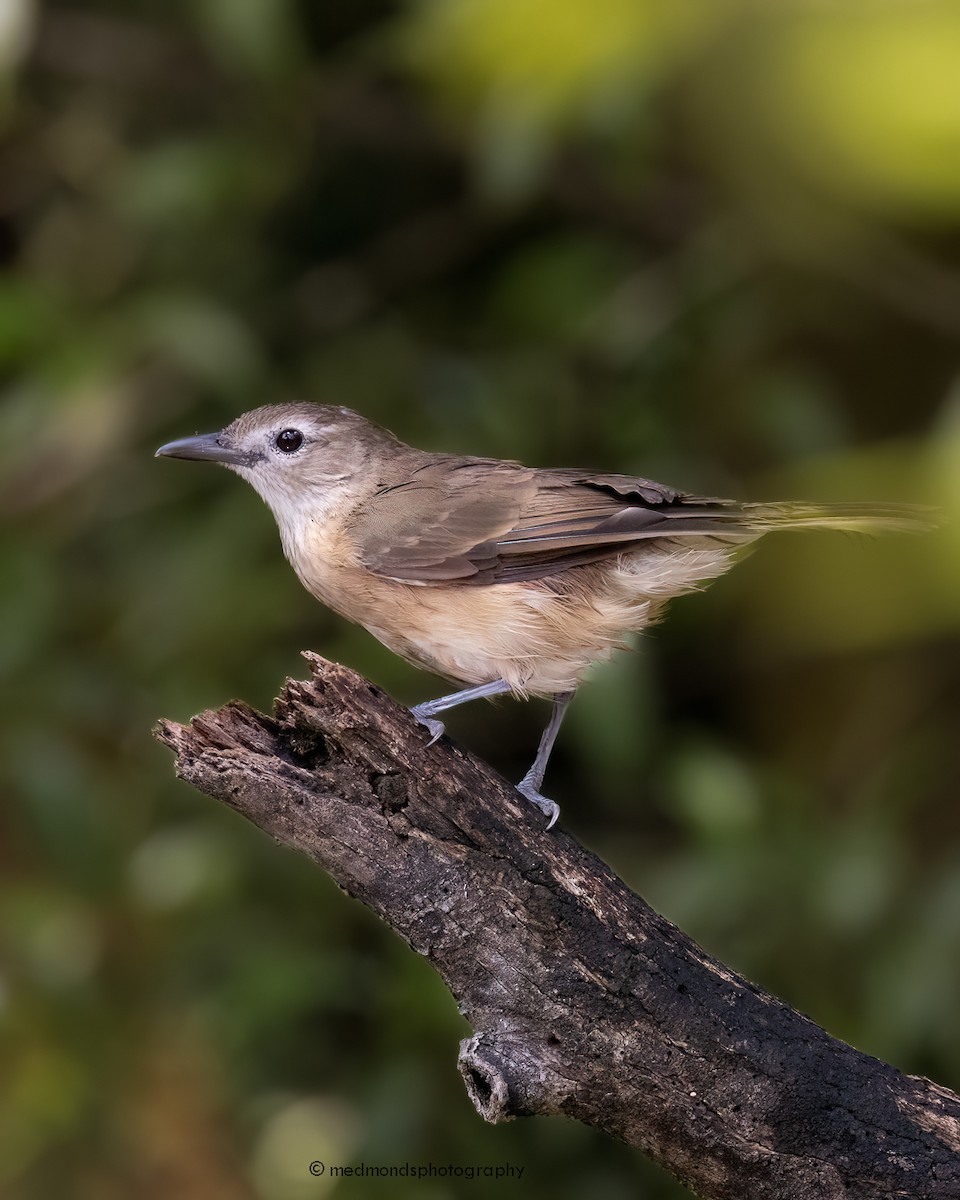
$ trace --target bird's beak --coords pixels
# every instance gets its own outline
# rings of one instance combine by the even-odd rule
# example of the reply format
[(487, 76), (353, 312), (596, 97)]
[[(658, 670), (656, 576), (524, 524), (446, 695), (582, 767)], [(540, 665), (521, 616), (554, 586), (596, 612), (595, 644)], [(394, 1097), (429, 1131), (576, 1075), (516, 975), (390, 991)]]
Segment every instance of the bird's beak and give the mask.
[(251, 466), (257, 456), (246, 451), (237, 450), (222, 441), (223, 433), (211, 433), (173, 441), (162, 446), (155, 452), (155, 457), (169, 457), (192, 460), (214, 462), (232, 466)]

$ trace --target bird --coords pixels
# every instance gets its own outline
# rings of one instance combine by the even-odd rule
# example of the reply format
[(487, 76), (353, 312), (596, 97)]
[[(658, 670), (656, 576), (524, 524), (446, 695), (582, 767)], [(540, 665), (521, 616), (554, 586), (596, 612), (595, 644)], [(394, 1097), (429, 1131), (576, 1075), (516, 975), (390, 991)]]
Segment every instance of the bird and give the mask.
[(565, 711), (588, 668), (626, 646), (628, 637), (654, 624), (671, 598), (700, 588), (732, 567), (740, 548), (775, 530), (821, 528), (863, 532), (916, 529), (926, 524), (920, 509), (904, 505), (741, 502), (689, 494), (646, 478), (574, 468), (534, 468), (509, 460), (419, 450), (347, 407), (293, 401), (260, 407), (241, 415), (219, 432), (188, 437), (161, 445), (155, 456), (220, 463), (250, 483), (274, 513), (285, 555), (308, 592), (342, 617), (359, 624), (400, 657), (457, 685), (459, 690), (413, 706), (411, 713), (436, 742), (445, 730), (439, 715), (466, 701), (503, 695), (549, 697), (554, 703), (533, 763), (516, 788), (555, 825), (560, 807), (540, 791)]

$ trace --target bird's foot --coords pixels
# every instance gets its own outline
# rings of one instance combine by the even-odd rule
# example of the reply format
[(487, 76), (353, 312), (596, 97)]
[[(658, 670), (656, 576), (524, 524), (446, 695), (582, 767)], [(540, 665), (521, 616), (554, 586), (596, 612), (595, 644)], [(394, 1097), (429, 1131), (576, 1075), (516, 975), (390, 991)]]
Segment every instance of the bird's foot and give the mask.
[(551, 829), (557, 820), (560, 812), (559, 806), (553, 801), (541, 794), (531, 779), (525, 778), (516, 786), (517, 791), (526, 799), (538, 807), (548, 818), (547, 830)]
[(427, 729), (431, 735), (430, 741), (426, 745), (431, 746), (443, 736), (445, 729), (445, 724), (429, 715), (429, 706), (425, 704), (412, 707), (410, 711), (417, 721)]

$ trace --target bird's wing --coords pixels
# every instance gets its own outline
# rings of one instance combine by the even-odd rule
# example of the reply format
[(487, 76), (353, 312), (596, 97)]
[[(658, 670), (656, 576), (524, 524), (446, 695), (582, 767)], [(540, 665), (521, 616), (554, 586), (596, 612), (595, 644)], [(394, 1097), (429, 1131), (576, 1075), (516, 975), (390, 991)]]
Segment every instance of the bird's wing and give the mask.
[(743, 508), (731, 502), (687, 496), (649, 480), (619, 475), (597, 475), (574, 470), (537, 470), (499, 461), (432, 456), (399, 483), (382, 488), (364, 504), (349, 528), (362, 562), (372, 573), (393, 579), (424, 584), (484, 585), (542, 578), (570, 566), (614, 556), (639, 539), (690, 534), (731, 536), (748, 534)]

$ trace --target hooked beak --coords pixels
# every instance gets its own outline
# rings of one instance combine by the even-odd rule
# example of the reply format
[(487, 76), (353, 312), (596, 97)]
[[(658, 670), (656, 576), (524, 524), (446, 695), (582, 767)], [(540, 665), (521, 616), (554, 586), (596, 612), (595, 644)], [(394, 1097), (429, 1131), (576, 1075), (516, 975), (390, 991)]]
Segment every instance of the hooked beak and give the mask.
[(170, 457), (191, 460), (215, 462), (230, 466), (251, 466), (259, 456), (246, 451), (240, 451), (221, 442), (222, 433), (211, 433), (173, 441), (162, 446), (155, 452), (155, 457)]

